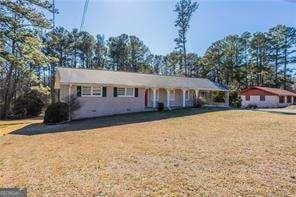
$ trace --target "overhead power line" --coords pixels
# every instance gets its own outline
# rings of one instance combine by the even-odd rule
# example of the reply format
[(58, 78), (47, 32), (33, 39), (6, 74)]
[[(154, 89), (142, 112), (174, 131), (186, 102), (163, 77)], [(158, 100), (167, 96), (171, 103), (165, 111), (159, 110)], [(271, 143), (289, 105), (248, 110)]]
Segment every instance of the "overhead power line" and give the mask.
[(80, 26), (80, 30), (81, 32), (85, 23), (86, 15), (88, 7), (89, 1), (90, 0), (85, 0), (84, 8), (83, 11), (82, 18)]

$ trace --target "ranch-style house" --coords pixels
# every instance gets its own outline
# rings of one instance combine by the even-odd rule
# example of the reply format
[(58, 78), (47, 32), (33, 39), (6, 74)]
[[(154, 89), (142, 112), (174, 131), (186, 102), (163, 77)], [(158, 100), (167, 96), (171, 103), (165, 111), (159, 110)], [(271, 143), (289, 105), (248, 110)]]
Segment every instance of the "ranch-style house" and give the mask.
[(242, 107), (255, 106), (263, 108), (281, 107), (285, 107), (289, 105), (296, 104), (296, 94), (292, 92), (282, 89), (265, 87), (255, 86), (254, 87), (250, 87), (243, 90), (240, 93), (242, 101)]
[[(58, 67), (55, 78), (55, 87), (59, 100), (65, 102), (69, 102), (71, 96), (77, 96), (81, 107), (74, 113), (73, 119), (77, 119), (126, 113), (156, 110), (158, 103), (163, 103), (166, 109), (192, 107), (196, 98), (202, 99), (209, 105), (229, 106), (229, 91), (224, 87), (207, 79), (199, 78), (178, 77), (170, 76), (164, 76), (152, 74), (143, 74), (117, 71), (95, 70), (86, 69), (66, 68)], [(224, 102), (220, 103), (214, 102), (213, 95), (219, 91), (224, 92)]]

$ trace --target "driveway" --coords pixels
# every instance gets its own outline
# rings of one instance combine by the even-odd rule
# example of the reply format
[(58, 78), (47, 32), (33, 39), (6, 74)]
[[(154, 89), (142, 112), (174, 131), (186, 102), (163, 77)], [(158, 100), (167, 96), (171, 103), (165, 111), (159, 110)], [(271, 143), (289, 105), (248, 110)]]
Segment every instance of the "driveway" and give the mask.
[(285, 114), (296, 115), (296, 110), (295, 108), (291, 108), (287, 107), (288, 108), (270, 108), (262, 109), (258, 109), (258, 111), (262, 111), (274, 113), (280, 113)]

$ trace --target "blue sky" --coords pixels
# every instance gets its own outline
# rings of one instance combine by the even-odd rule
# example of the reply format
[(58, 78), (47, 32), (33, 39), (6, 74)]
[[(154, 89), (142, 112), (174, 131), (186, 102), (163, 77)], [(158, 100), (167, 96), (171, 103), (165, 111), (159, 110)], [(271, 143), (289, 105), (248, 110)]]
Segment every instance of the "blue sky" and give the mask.
[[(174, 39), (177, 35), (177, 31), (174, 26), (174, 22), (176, 15), (173, 11), (176, 0), (90, 0), (85, 22), (84, 29), (94, 35), (99, 34), (103, 34), (106, 38), (119, 35), (123, 33), (137, 35), (149, 47), (152, 53), (157, 54), (166, 54), (173, 50), (175, 46)], [(188, 35), (188, 51), (197, 53), (202, 56), (211, 43), (230, 34), (240, 34), (245, 31), (253, 32), (260, 31), (265, 31), (269, 28), (278, 24), (284, 24), (290, 26), (296, 26), (296, 1), (279, 1), (250, 1), (246, 0), (218, 1), (198, 1), (200, 5), (199, 9), (195, 12), (191, 22), (191, 26)], [(59, 14), (56, 17), (56, 26), (63, 26), (69, 29), (75, 28), (79, 28), (83, 12), (84, 0), (56, 0), (56, 6), (59, 10)]]

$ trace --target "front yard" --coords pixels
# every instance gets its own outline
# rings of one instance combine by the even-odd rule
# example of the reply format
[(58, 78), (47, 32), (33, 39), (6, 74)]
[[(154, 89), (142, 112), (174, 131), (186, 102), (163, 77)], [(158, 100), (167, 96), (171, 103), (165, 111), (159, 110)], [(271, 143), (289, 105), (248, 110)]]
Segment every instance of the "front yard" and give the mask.
[(292, 195), (296, 195), (296, 116), (292, 115), (254, 111), (233, 110), (225, 111), (202, 111), (194, 109), (159, 113), (155, 112), (77, 121), (70, 124), (45, 126), (37, 122), (33, 125), (4, 136), (0, 137), (0, 187), (26, 187), (30, 196), (48, 195), (63, 196), (121, 195), (125, 196), (146, 195), (162, 195), (166, 194), (179, 195), (194, 195), (198, 194), (213, 195), (238, 195)]

